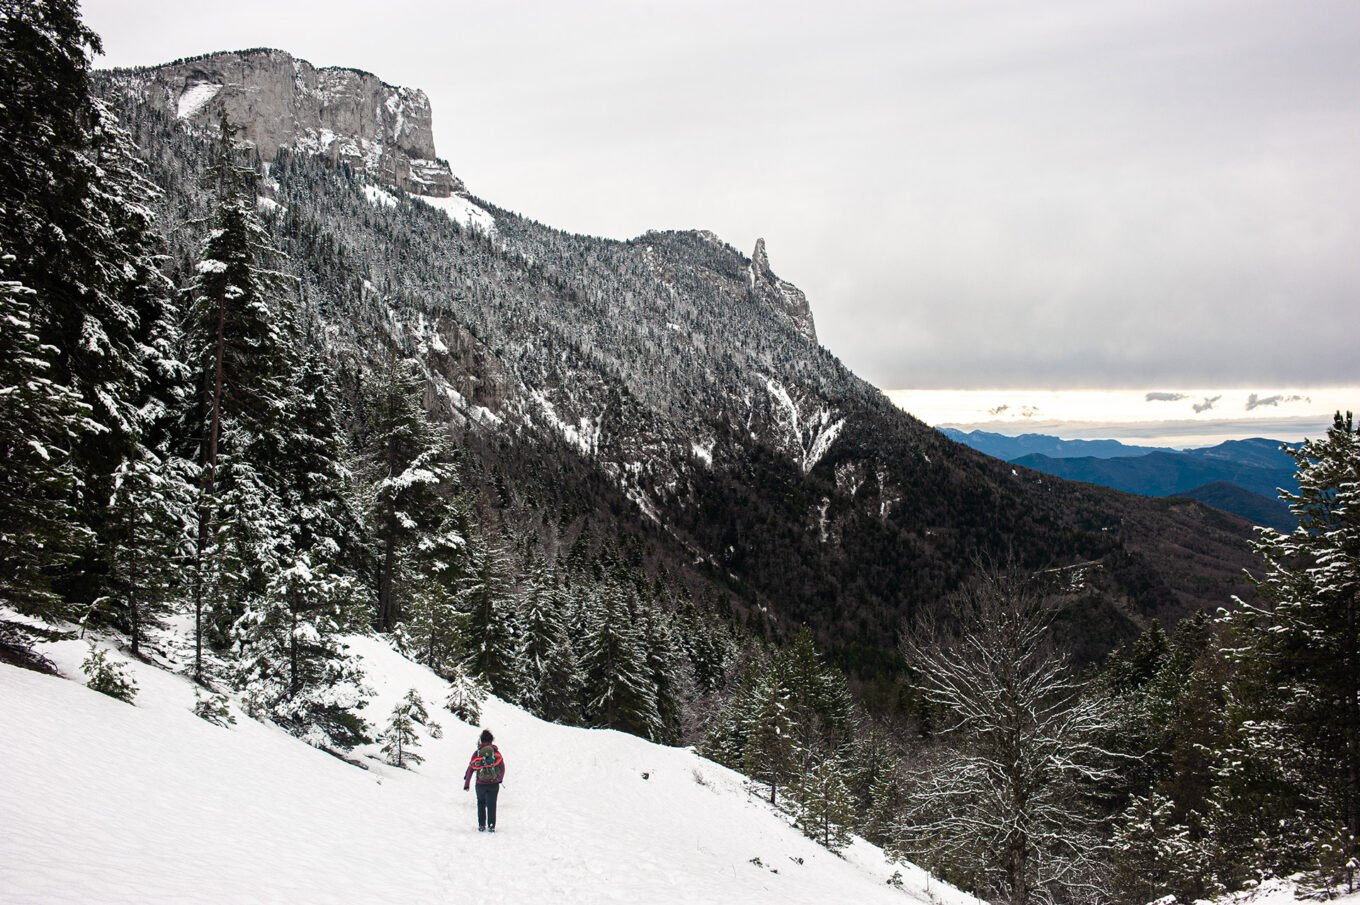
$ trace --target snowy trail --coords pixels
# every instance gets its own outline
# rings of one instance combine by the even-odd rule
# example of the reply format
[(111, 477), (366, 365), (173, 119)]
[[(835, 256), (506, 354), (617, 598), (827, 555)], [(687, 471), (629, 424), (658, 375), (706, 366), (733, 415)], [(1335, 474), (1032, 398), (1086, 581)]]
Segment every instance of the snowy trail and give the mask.
[[(92, 691), (81, 684), (0, 665), (0, 902), (157, 902), (402, 903), (497, 901), (504, 903), (788, 903), (941, 901), (961, 905), (975, 901), (935, 881), (904, 866), (905, 893), (884, 883), (894, 870), (874, 847), (860, 841), (841, 858), (813, 844), (745, 792), (738, 775), (684, 750), (658, 746), (622, 733), (553, 726), (492, 698), (484, 705), (483, 722), (495, 732), (508, 767), (496, 835), (477, 833), (474, 794), (462, 790), (462, 776), (478, 732), (441, 709), (445, 684), (428, 671), (401, 658), (377, 638), (351, 638), (378, 693), (367, 714), (376, 725), (409, 688), (417, 688), (446, 732), (444, 739), (421, 738), (426, 763), (406, 772), (364, 757), (371, 770), (358, 770), (240, 714), (232, 728), (218, 728), (192, 715), (193, 689), (183, 678), (142, 664), (128, 664), (140, 687), (135, 708)], [(82, 642), (63, 642), (43, 648), (67, 676), (81, 678)]]

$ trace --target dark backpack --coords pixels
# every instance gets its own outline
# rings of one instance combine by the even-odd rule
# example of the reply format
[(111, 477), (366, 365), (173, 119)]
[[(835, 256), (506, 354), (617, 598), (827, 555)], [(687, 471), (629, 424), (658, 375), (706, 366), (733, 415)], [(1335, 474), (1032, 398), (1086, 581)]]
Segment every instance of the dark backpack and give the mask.
[(494, 745), (488, 744), (478, 748), (472, 764), (476, 770), (478, 782), (482, 784), (500, 782), (504, 772), (502, 761), (499, 753)]

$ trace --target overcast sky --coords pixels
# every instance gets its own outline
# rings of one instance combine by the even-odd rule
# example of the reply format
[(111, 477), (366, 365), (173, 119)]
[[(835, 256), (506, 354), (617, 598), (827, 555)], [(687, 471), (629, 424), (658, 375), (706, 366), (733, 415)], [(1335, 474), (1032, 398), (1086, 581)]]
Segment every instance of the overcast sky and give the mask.
[(884, 388), (1269, 386), (1360, 385), (1360, 2), (1141, 0), (1010, 2), (643, 0), (429, 2), (85, 0), (85, 17), (106, 43), (100, 66), (152, 64), (212, 50), (276, 46), (319, 65), (350, 65), (430, 94), (437, 148), (475, 195), (568, 230), (624, 238), (655, 228), (709, 228), (748, 254), (759, 236), (766, 237), (773, 269), (808, 292), (821, 341), (864, 377)]

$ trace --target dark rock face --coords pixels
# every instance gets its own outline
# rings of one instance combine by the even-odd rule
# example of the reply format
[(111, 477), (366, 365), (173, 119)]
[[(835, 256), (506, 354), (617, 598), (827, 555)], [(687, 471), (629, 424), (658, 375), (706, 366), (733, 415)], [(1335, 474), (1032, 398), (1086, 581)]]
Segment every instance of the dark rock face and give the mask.
[(445, 161), (436, 158), (429, 100), (422, 90), (388, 85), (372, 74), (353, 69), (316, 67), (278, 49), (218, 53), (125, 74), (125, 84), (149, 103), (199, 127), (212, 127), (223, 112), (241, 131), (241, 137), (255, 145), (264, 161), (273, 162), (280, 146), (318, 154), (409, 192), (442, 198), (464, 189)]

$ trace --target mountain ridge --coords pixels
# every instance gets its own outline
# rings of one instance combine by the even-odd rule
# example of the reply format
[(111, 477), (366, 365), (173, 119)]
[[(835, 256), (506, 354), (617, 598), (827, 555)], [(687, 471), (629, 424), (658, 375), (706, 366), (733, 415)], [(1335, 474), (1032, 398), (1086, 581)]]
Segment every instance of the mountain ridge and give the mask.
[[(513, 477), (495, 493), (523, 529), (553, 550), (587, 531), (633, 537), (652, 565), (717, 598), (747, 625), (780, 634), (806, 622), (843, 665), (866, 674), (896, 670), (895, 638), (903, 623), (959, 586), (975, 556), (1014, 557), (1037, 567), (1096, 560), (1106, 563), (1083, 593), (1115, 632), (1095, 645), (1109, 647), (1148, 618), (1171, 619), (1245, 593), (1246, 527), (1190, 505), (1165, 506), (1103, 490), (1036, 480), (952, 442), (900, 410), (815, 341), (815, 331), (797, 319), (806, 297), (770, 272), (762, 242), (751, 259), (703, 231), (649, 232), (630, 240), (599, 239), (554, 229), (469, 196), (496, 224), (491, 232), (398, 194), (385, 201), (364, 188), (377, 180), (303, 144), (295, 150), (284, 144), (269, 169), (267, 221), (322, 328), (331, 354), (354, 375), (390, 354), (412, 357), (427, 375), (426, 405), (478, 451), (485, 474)], [(138, 86), (160, 84), (145, 71), (121, 71), (100, 77), (145, 151), (152, 178), (167, 189), (162, 216), (175, 223), (206, 207), (207, 198), (190, 192), (205, 161), (204, 137)]]

